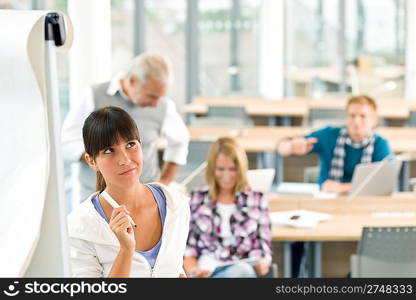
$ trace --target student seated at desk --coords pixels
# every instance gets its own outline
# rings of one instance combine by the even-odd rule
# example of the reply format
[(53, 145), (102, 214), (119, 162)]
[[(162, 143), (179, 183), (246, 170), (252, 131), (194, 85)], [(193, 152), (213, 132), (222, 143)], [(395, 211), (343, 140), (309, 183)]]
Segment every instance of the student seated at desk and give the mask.
[[(360, 95), (349, 99), (346, 106), (346, 127), (328, 127), (314, 132), (304, 137), (295, 137), (291, 139), (284, 140), (278, 144), (278, 153), (283, 156), (293, 155), (304, 155), (311, 152), (320, 155), (320, 172), (318, 182), (324, 192), (334, 192), (340, 194), (347, 194), (350, 190), (353, 173), (356, 165), (362, 163), (380, 161), (387, 156), (392, 153), (392, 151), (387, 140), (376, 134), (374, 131), (378, 121), (376, 102), (371, 98), (364, 95)], [(300, 264), (303, 253), (303, 242), (292, 243), (292, 263), (293, 277), (299, 276)]]
[[(189, 203), (182, 195), (160, 183), (142, 184), (139, 180), (144, 165), (140, 136), (135, 122), (128, 113), (118, 107), (108, 106), (91, 113), (84, 122), (83, 135), (86, 155), (85, 159), (89, 165), (97, 174), (96, 192), (92, 193), (87, 199), (76, 207), (68, 217), (68, 227), (72, 273), (73, 277), (184, 277), (183, 259), (189, 228)], [(114, 206), (108, 200), (106, 193), (117, 202)]]
[[(271, 263), (272, 245), (271, 226), (267, 200), (261, 192), (254, 191), (249, 188), (247, 179), (248, 161), (246, 154), (233, 138), (221, 138), (213, 144), (209, 150), (206, 171), (206, 179), (207, 183), (191, 193), (191, 222), (184, 262), (184, 267), (189, 277), (254, 277), (267, 274)], [(252, 262), (247, 262), (246, 258), (251, 258)], [(226, 266), (220, 266), (225, 263), (232, 263)]]
[(356, 164), (363, 163), (380, 161), (385, 157), (392, 153), (388, 141), (374, 132), (376, 126), (378, 121), (376, 102), (370, 97), (363, 95), (359, 95), (349, 99), (346, 106), (346, 127), (328, 127), (314, 132), (304, 137), (296, 137), (279, 142), (278, 151), (281, 156), (296, 155), (304, 155), (311, 152), (319, 154), (320, 158), (320, 171), (318, 183), (321, 185), (323, 191), (344, 194), (348, 193), (350, 189), (353, 174)]

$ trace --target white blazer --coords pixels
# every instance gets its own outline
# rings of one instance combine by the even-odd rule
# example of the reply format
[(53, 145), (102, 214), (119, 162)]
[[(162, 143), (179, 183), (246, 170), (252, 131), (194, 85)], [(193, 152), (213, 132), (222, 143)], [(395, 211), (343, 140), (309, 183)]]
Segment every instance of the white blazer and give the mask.
[[(70, 245), (70, 258), (73, 277), (107, 277), (118, 253), (120, 248), (118, 239), (111, 229), (108, 224), (96, 210), (91, 200), (97, 193), (97, 191), (87, 198), (88, 199), (76, 207), (68, 217), (68, 229)], [(186, 274), (183, 270), (183, 257), (185, 250), (189, 229), (189, 220), (190, 214), (189, 203), (189, 199), (177, 191), (159, 183), (152, 183), (152, 185), (159, 186), (163, 191), (166, 197), (166, 219), (163, 227), (161, 248), (160, 248), (153, 270), (146, 258), (139, 253), (135, 252), (133, 257), (132, 266), (131, 277), (179, 277), (179, 274)]]

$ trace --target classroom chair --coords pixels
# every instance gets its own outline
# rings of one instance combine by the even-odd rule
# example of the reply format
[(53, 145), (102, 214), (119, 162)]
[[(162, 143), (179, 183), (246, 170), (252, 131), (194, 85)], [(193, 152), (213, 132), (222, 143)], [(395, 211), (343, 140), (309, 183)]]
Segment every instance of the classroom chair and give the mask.
[(243, 106), (209, 106), (207, 116), (203, 117), (194, 118), (192, 121), (192, 125), (205, 126), (252, 126), (255, 124), (247, 114)]
[(345, 111), (342, 109), (316, 109), (314, 108), (309, 110), (309, 125), (314, 129), (319, 129), (328, 126), (345, 126)]
[[(205, 161), (206, 161), (208, 152), (211, 145), (213, 141), (196, 141), (190, 140), (188, 148), (188, 152), (187, 163), (178, 170), (178, 174), (176, 178), (177, 182), (180, 183), (186, 178), (195, 170)], [(187, 185), (186, 188), (189, 191), (204, 183), (204, 175), (205, 173), (203, 168)]]
[(416, 277), (416, 227), (364, 227), (362, 233), (358, 246), (356, 255), (351, 256), (351, 277)]
[(316, 183), (318, 182), (319, 172), (319, 166), (313, 166), (311, 167), (306, 167), (304, 170), (304, 182), (307, 183)]

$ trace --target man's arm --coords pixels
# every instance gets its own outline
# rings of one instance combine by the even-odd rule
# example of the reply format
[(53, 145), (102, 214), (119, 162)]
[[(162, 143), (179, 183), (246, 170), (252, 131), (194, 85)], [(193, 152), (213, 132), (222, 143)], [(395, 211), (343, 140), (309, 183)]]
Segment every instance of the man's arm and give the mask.
[(341, 194), (348, 194), (351, 188), (351, 183), (342, 183), (329, 179), (322, 183), (322, 190), (325, 192)]
[(160, 179), (159, 181), (164, 184), (167, 185), (169, 185), (174, 179), (176, 175), (177, 170), (179, 169), (179, 165), (175, 163), (171, 162), (164, 162), (162, 170)]
[(163, 156), (164, 164), (162, 168), (160, 181), (163, 183), (169, 183), (174, 180), (177, 171), (180, 165), (185, 165), (188, 152), (189, 137), (189, 133), (187, 128), (181, 117), (177, 111), (175, 105), (172, 100), (168, 98), (167, 101), (167, 109), (165, 118), (162, 126), (161, 135), (165, 137), (167, 141), (167, 144)]
[(295, 154), (296, 155), (304, 155), (312, 151), (314, 144), (318, 142), (318, 139), (314, 137), (304, 138), (306, 137), (293, 137), (295, 138), (286, 139), (281, 141), (278, 146), (278, 153), (282, 156), (287, 156)]

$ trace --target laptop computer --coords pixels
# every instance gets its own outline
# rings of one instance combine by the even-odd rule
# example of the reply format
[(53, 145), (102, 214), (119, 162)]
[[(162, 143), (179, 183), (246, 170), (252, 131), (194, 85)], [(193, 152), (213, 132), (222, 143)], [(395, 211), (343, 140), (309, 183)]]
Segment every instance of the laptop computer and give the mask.
[(365, 196), (387, 196), (392, 194), (396, 188), (399, 174), (401, 168), (402, 162), (401, 160), (382, 160), (384, 161), (370, 163), (358, 164), (355, 169), (352, 180), (350, 193), (349, 194), (350, 197)]
[(250, 187), (255, 191), (259, 191), (265, 193), (266, 193), (270, 192), (272, 185), (275, 173), (275, 169), (273, 168), (269, 168), (265, 169), (258, 169), (248, 170), (247, 176)]

